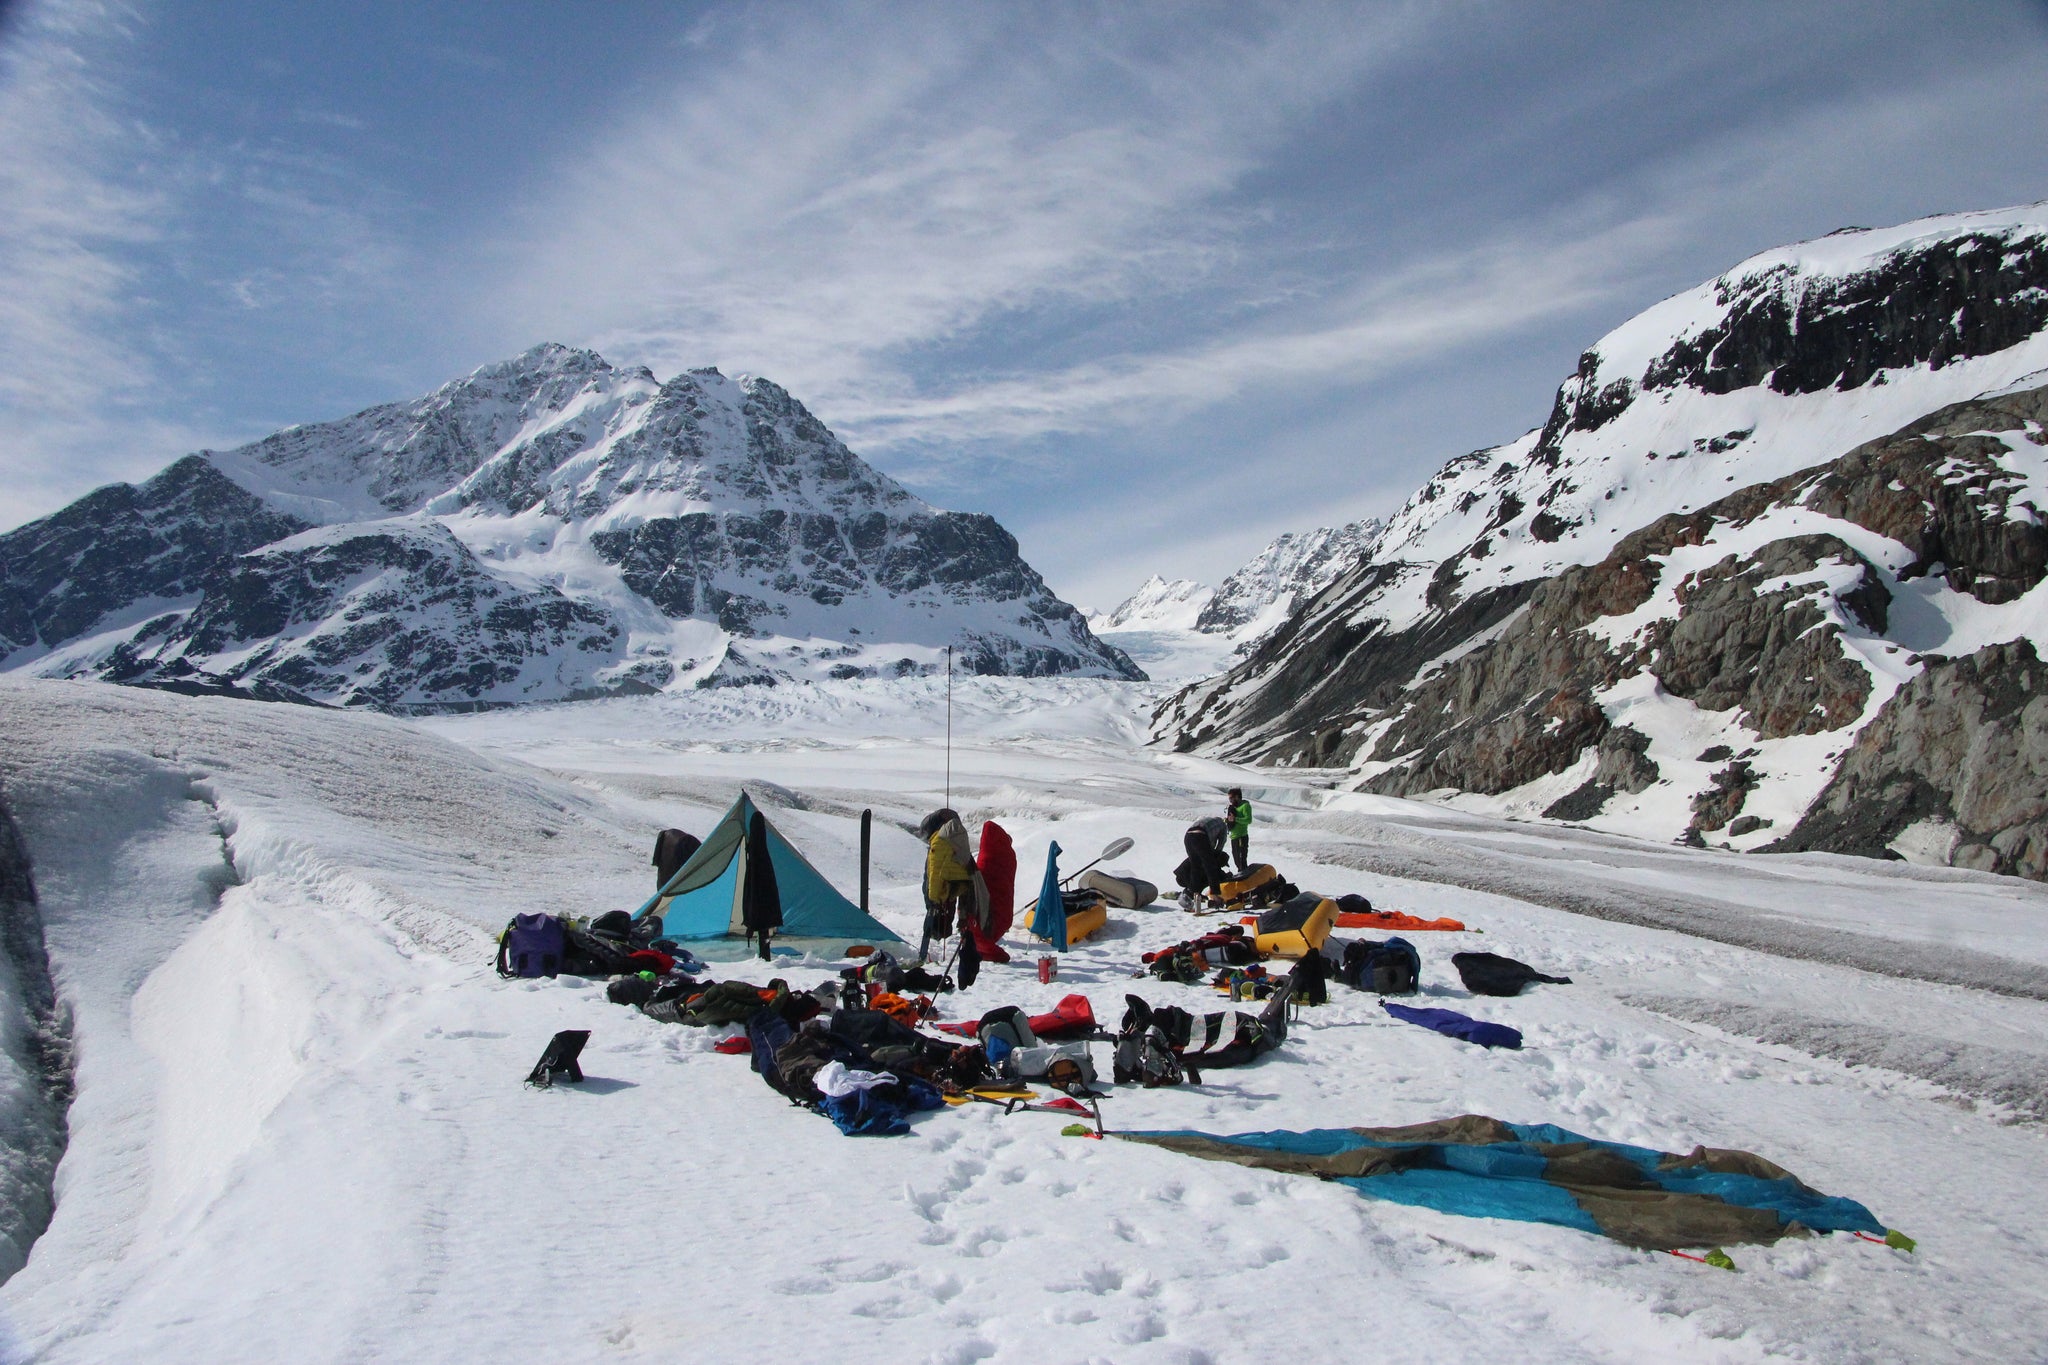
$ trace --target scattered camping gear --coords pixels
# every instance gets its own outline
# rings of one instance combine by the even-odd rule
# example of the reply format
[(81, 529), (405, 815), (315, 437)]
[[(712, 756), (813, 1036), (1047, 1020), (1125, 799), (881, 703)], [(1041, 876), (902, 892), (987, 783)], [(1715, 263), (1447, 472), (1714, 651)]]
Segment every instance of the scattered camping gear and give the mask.
[(578, 1084), (584, 1080), (578, 1059), (590, 1036), (590, 1030), (564, 1030), (555, 1034), (525, 1081), (528, 1086), (539, 1089), (550, 1089), (558, 1078)]
[[(1135, 844), (1130, 837), (1121, 837), (1108, 843), (1098, 856), (1075, 873), (1060, 879), (1058, 885), (1065, 889), (1078, 880), (1085, 880), (1086, 874), (1098, 864), (1110, 858), (1119, 857)], [(1038, 902), (1036, 898), (1022, 908), (1029, 913)], [(1039, 895), (1047, 894), (1043, 886)], [(1115, 898), (1104, 896), (1113, 902)]]
[(982, 1015), (975, 1032), (997, 1074), (1018, 1081), (1040, 1080), (1072, 1093), (1085, 1093), (1095, 1084), (1096, 1075), (1086, 1042), (1046, 1042), (1038, 1036), (1020, 1007), (1006, 1005)]
[(607, 998), (610, 1003), (631, 1006), (641, 1006), (649, 1002), (658, 988), (656, 977), (652, 972), (643, 972), (632, 975), (618, 977), (607, 984)]
[(1120, 837), (1108, 843), (1097, 857), (1064, 880), (1071, 882), (1104, 861), (1121, 856), (1133, 847), (1135, 841), (1129, 837)]
[(1113, 1078), (1117, 1084), (1137, 1083), (1146, 1088), (1180, 1085), (1187, 1077), (1173, 1042), (1147, 1002), (1132, 994), (1118, 1037), (1113, 1062)]
[(1158, 888), (1153, 883), (1100, 870), (1092, 870), (1079, 875), (1078, 880), (1082, 887), (1100, 893), (1110, 906), (1123, 909), (1139, 909), (1150, 905), (1158, 899)]
[(632, 939), (612, 933), (599, 933), (586, 923), (572, 919), (564, 921), (565, 955), (562, 970), (566, 975), (605, 977), (636, 972), (642, 967), (632, 960), (638, 946)]
[[(1100, 892), (1085, 889), (1060, 891), (1067, 946), (1083, 941), (1101, 931), (1108, 924), (1108, 905)], [(1050, 937), (1037, 930), (1038, 902), (1034, 902), (1034, 909), (1026, 921), (1026, 929), (1041, 938)]]
[(1258, 960), (1258, 951), (1241, 926), (1229, 925), (1218, 930), (1167, 948), (1144, 954), (1141, 959), (1146, 968), (1137, 975), (1149, 974), (1163, 980), (1193, 984), (1204, 980), (1215, 967), (1247, 967)]
[(868, 955), (855, 966), (842, 969), (840, 974), (843, 979), (895, 993), (912, 992), (944, 992), (951, 989), (951, 983), (942, 976), (919, 966), (904, 967), (894, 956), (885, 952), (875, 952)]
[(1228, 878), (1221, 883), (1220, 900), (1225, 908), (1237, 910), (1276, 906), (1294, 898), (1299, 894), (1298, 889), (1281, 877), (1270, 864), (1261, 863), (1253, 865), (1234, 878)]
[(769, 1085), (798, 1105), (826, 1115), (846, 1135), (896, 1135), (909, 1131), (908, 1113), (941, 1107), (943, 1102), (936, 1087), (915, 1076), (901, 1077), (880, 1069), (871, 1056), (849, 1037), (815, 1025), (794, 1029), (774, 1011), (764, 1009), (747, 1021), (755, 1069)]
[(1037, 965), (1038, 978), (1041, 984), (1050, 984), (1057, 979), (1057, 957), (1053, 955), (1043, 955), (1038, 958)]
[(1514, 1125), (1477, 1114), (1412, 1125), (1258, 1132), (1227, 1136), (1190, 1131), (1122, 1132), (1121, 1137), (1202, 1158), (1337, 1181), (1366, 1196), (1457, 1214), (1555, 1224), (1605, 1236), (1646, 1251), (1737, 1243), (1768, 1243), (1809, 1230), (1882, 1234), (1886, 1231), (1865, 1206), (1852, 1200), (1818, 1193), (1775, 1164), (1750, 1152), (1699, 1148), (1682, 1155), (1593, 1139), (1550, 1125)]
[[(1027, 1023), (1036, 1037), (1043, 1040), (1093, 1032), (1098, 1027), (1088, 997), (1078, 994), (1069, 994), (1061, 999), (1051, 1011), (1028, 1017)], [(941, 1031), (969, 1038), (977, 1038), (980, 1020), (937, 1025)]]
[(1493, 996), (1515, 996), (1529, 983), (1571, 984), (1571, 978), (1546, 975), (1517, 960), (1496, 954), (1483, 952), (1462, 952), (1453, 955), (1452, 962), (1466, 988), (1474, 994)]
[(672, 828), (661, 830), (657, 836), (651, 861), (656, 870), (656, 885), (658, 890), (665, 886), (697, 850), (701, 843), (696, 837), (682, 830)]
[[(1127, 1010), (1118, 1033), (1118, 1064), (1144, 1085), (1178, 1084), (1153, 1054), (1161, 1044), (1171, 1053), (1187, 1083), (1200, 1084), (1200, 1070), (1241, 1066), (1282, 1045), (1287, 1035), (1287, 1012), (1292, 990), (1278, 990), (1257, 1017), (1237, 1011), (1214, 1012), (1198, 1017), (1176, 1006), (1155, 1006), (1136, 995), (1127, 995)], [(1156, 1078), (1148, 1082), (1143, 1078), (1149, 1073)]]
[[(776, 943), (803, 952), (838, 957), (851, 943), (869, 943), (908, 953), (908, 945), (838, 892), (795, 848), (743, 791), (709, 836), (671, 880), (632, 917), (637, 927), (659, 916), (664, 937), (687, 945), (704, 957), (719, 960), (744, 957), (761, 922), (774, 917), (780, 926), (769, 926)], [(764, 888), (772, 887), (777, 903), (772, 909), (763, 901)]]
[(516, 915), (499, 937), (496, 970), (501, 977), (527, 979), (558, 976), (567, 953), (562, 923), (554, 916), (535, 913)]
[(1347, 941), (1332, 939), (1325, 942), (1323, 953), (1325, 960), (1333, 963), (1337, 977), (1355, 989), (1382, 995), (1408, 995), (1417, 992), (1421, 967), (1420, 954), (1406, 939), (1395, 937), (1382, 941), (1359, 940)]
[(1255, 948), (1262, 957), (1303, 958), (1318, 951), (1333, 927), (1337, 913), (1335, 902), (1311, 892), (1299, 894), (1256, 917)]
[(1327, 980), (1331, 974), (1326, 958), (1319, 952), (1312, 952), (1296, 962), (1288, 974), (1287, 983), (1296, 1005), (1320, 1006), (1328, 1002)]
[(1366, 897), (1351, 892), (1337, 898), (1338, 910), (1337, 926), (1341, 928), (1371, 928), (1385, 930), (1442, 931), (1465, 931), (1466, 927), (1461, 921), (1448, 918), (1427, 920), (1400, 912), (1376, 910)]
[(1077, 1114), (1094, 1122), (1092, 1131), (1077, 1123), (1061, 1130), (1064, 1135), (1079, 1135), (1100, 1138), (1104, 1134), (1098, 1098), (1092, 1095), (1086, 1096), (1086, 1105), (1074, 1096), (1062, 1096), (1040, 1102), (1043, 1097), (1029, 1088), (990, 1085), (970, 1088), (959, 1094), (945, 1096), (946, 1104), (958, 1106), (979, 1102), (1001, 1106), (1007, 1114), (1020, 1111), (1045, 1112), (1069, 1116)]
[(1438, 1008), (1414, 1008), (1381, 1000), (1382, 1009), (1394, 1017), (1432, 1030), (1447, 1036), (1490, 1048), (1521, 1049), (1523, 1038), (1519, 1031), (1508, 1026), (1476, 1020), (1459, 1012)]

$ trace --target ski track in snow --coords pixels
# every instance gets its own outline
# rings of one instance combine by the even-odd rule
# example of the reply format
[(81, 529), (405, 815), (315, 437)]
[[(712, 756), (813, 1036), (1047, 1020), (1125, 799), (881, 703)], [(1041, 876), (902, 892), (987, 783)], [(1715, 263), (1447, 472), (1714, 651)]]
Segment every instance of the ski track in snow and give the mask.
[[(79, 1081), (53, 1225), (0, 1299), (11, 1356), (42, 1361), (629, 1360), (811, 1358), (906, 1361), (1803, 1360), (2040, 1359), (2048, 1331), (2048, 1191), (2041, 1187), (2048, 1002), (2009, 988), (2048, 965), (2048, 894), (2030, 884), (1835, 858), (1765, 859), (1680, 850), (1318, 790), (1305, 773), (1250, 770), (1140, 747), (1148, 689), (1078, 680), (967, 679), (955, 693), (951, 799), (972, 824), (994, 816), (1014, 833), (1026, 887), (1057, 837), (1070, 872), (1119, 834), (1138, 840), (1121, 867), (1166, 882), (1187, 823), (1241, 782), (1259, 810), (1252, 848), (1302, 884), (1425, 915), (1454, 914), (1485, 934), (1420, 934), (1425, 999), (1523, 1029), (1524, 1052), (1488, 1053), (1397, 1022), (1343, 986), (1261, 1064), (1175, 1090), (1119, 1089), (1103, 1106), (1111, 1128), (1255, 1129), (1401, 1123), (1471, 1111), (1681, 1151), (1697, 1143), (1753, 1149), (1921, 1239), (1912, 1256), (1838, 1236), (1735, 1249), (1735, 1276), (1555, 1227), (1458, 1218), (1361, 1199), (1344, 1187), (1059, 1134), (1061, 1119), (974, 1106), (921, 1116), (908, 1138), (851, 1140), (772, 1093), (708, 1031), (667, 1026), (604, 1002), (601, 982), (500, 982), (488, 966), (490, 935), (515, 911), (628, 908), (645, 897), (649, 835), (665, 823), (705, 832), (743, 783), (824, 872), (852, 892), (861, 808), (875, 810), (874, 909), (901, 932), (916, 924), (921, 848), (901, 831), (945, 796), (944, 687), (927, 680), (596, 703), (419, 722), (63, 683), (0, 681), (0, 781), (34, 859), (55, 977), (75, 1022)], [(1139, 953), (1210, 926), (1170, 910), (1123, 914), (1040, 985), (1029, 946), (942, 1008), (949, 1019), (1083, 991), (1112, 1028), (1127, 990), (1201, 1011), (1223, 1006), (1207, 989), (1128, 979)], [(1504, 952), (1575, 980), (1507, 1001), (1468, 998), (1447, 959), (1464, 947)], [(518, 1083), (552, 1031), (591, 1028), (585, 1083), (536, 1094)], [(828, 965), (776, 964), (799, 987), (830, 976)], [(764, 981), (763, 963), (740, 962), (716, 974)]]

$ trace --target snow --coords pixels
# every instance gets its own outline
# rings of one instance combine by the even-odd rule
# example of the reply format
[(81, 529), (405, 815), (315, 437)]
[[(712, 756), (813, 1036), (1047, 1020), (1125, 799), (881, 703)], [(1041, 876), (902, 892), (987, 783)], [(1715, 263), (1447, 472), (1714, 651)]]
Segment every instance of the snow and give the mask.
[[(908, 1361), (1605, 1360), (2034, 1359), (2048, 1335), (2048, 1193), (2039, 1180), (2048, 1103), (2048, 888), (1980, 874), (1829, 857), (1743, 858), (1323, 789), (1311, 772), (1242, 769), (1142, 744), (1154, 688), (1087, 679), (956, 679), (949, 791), (943, 679), (663, 695), (419, 721), (13, 678), (0, 680), (0, 781), (35, 862), (55, 982), (75, 1021), (78, 1089), (52, 1226), (0, 1294), (0, 1319), (19, 1359), (177, 1361), (836, 1359)], [(1059, 1119), (974, 1106), (922, 1116), (907, 1138), (849, 1139), (773, 1094), (709, 1032), (663, 1025), (604, 1001), (600, 983), (499, 981), (488, 966), (491, 934), (515, 911), (599, 912), (643, 899), (654, 828), (708, 829), (742, 783), (826, 875), (853, 889), (860, 809), (875, 810), (874, 909), (901, 933), (915, 928), (920, 846), (902, 830), (947, 796), (971, 823), (1000, 818), (1033, 873), (1056, 837), (1072, 869), (1118, 835), (1137, 840), (1123, 866), (1166, 882), (1187, 823), (1241, 784), (1257, 809), (1252, 850), (1303, 884), (1473, 926), (1473, 934), (1419, 935), (1427, 1002), (1522, 1028), (1524, 1052), (1492, 1054), (1395, 1022), (1342, 986), (1270, 1059), (1192, 1088), (1118, 1091), (1103, 1104), (1109, 1127), (1267, 1128), (1400, 1123), (1472, 1111), (1670, 1149), (1751, 1148), (1920, 1239), (1913, 1255), (1838, 1237), (1734, 1249), (1735, 1275), (1556, 1228), (1460, 1218), (1360, 1199), (1345, 1188), (1059, 1134)], [(1040, 985), (1031, 944), (941, 1008), (949, 1019), (1081, 991), (1113, 1027), (1127, 990), (1201, 1011), (1224, 1007), (1208, 990), (1127, 979), (1140, 953), (1202, 927), (1173, 909), (1120, 915)], [(1466, 946), (1511, 954), (1576, 982), (1507, 1000), (1467, 999), (1447, 959)], [(537, 1094), (518, 1083), (554, 1030), (590, 1028), (586, 1083)], [(794, 986), (827, 979), (829, 966), (777, 965)], [(751, 961), (719, 974), (766, 979)]]
[(1106, 631), (1149, 630), (1175, 630), (1192, 632), (1203, 609), (1215, 595), (1215, 589), (1188, 579), (1167, 580), (1154, 573), (1129, 597), (1109, 612), (1088, 616), (1089, 627), (1099, 635)]
[(1382, 528), (1377, 518), (1340, 526), (1281, 534), (1214, 589), (1187, 579), (1167, 580), (1155, 574), (1112, 611), (1088, 614), (1088, 624), (1098, 639), (1123, 650), (1154, 682), (1187, 682), (1212, 676), (1238, 661), (1324, 587), (1367, 554)]

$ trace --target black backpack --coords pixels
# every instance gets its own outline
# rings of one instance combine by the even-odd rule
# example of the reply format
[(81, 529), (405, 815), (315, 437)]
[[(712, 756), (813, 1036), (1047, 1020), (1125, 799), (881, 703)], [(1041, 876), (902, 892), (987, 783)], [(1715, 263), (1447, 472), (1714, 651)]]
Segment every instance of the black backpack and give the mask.
[(1346, 945), (1340, 975), (1345, 982), (1357, 989), (1381, 995), (1403, 995), (1416, 993), (1421, 965), (1418, 952), (1405, 939), (1394, 937), (1382, 942), (1356, 941)]
[(566, 949), (561, 971), (567, 974), (585, 976), (609, 976), (634, 973), (640, 969), (640, 964), (630, 961), (633, 945), (607, 935), (564, 925), (563, 930)]

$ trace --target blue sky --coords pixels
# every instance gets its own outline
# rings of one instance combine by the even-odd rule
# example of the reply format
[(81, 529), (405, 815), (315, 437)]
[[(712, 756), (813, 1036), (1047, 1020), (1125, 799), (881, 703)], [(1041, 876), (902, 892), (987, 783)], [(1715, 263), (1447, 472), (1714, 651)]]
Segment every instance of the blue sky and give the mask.
[(1216, 581), (1276, 533), (1392, 510), (1444, 459), (1537, 425), (1579, 351), (1620, 320), (1762, 248), (1836, 229), (2048, 198), (2048, 3), (1462, 4), (889, 5), (552, 3), (291, 5), (230, 0), (0, 0), (0, 527), (41, 515), (103, 482), (145, 476), (183, 453), (421, 393), (482, 363), (555, 339), (667, 373), (705, 363), (782, 382), (866, 457), (938, 504), (995, 513), (1069, 600), (1107, 606), (1153, 570)]

